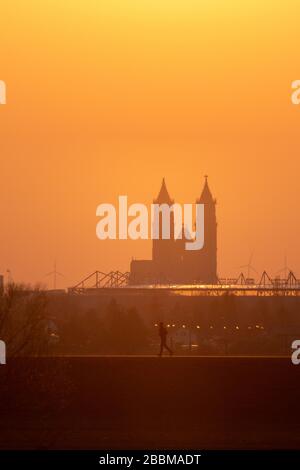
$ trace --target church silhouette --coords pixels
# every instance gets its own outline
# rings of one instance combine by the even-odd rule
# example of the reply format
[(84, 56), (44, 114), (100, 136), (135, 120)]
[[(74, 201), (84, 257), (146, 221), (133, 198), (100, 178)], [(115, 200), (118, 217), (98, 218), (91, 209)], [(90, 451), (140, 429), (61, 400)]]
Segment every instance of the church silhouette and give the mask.
[[(204, 204), (204, 246), (201, 250), (189, 251), (185, 250), (185, 239), (174, 239), (174, 218), (171, 211), (170, 222), (171, 235), (169, 239), (153, 239), (152, 244), (152, 260), (132, 260), (130, 267), (130, 276), (129, 281), (131, 285), (152, 284), (168, 284), (172, 283), (183, 284), (193, 283), (212, 284), (217, 283), (217, 233), (216, 210), (216, 201), (213, 197), (208, 185), (207, 176), (205, 176), (205, 183), (200, 198), (195, 201), (199, 204)], [(156, 204), (167, 204), (171, 206), (175, 202), (171, 198), (166, 186), (165, 179), (163, 179), (160, 191), (157, 198), (153, 202)], [(162, 225), (160, 219), (160, 232)]]

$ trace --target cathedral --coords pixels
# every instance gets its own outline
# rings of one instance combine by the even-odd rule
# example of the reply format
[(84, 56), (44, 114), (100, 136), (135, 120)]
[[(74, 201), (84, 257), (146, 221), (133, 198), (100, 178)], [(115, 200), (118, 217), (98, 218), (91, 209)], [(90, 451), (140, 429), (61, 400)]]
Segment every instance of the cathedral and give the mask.
[[(163, 239), (160, 237), (152, 240), (152, 260), (132, 260), (130, 267), (130, 284), (134, 285), (151, 284), (188, 284), (192, 283), (213, 284), (217, 282), (217, 233), (216, 210), (216, 201), (211, 194), (206, 175), (204, 186), (200, 198), (195, 201), (199, 204), (204, 204), (204, 246), (201, 250), (195, 251), (189, 251), (185, 250), (185, 239), (174, 239), (174, 224), (172, 218), (172, 211), (170, 220), (171, 228), (171, 235), (170, 239)], [(170, 207), (174, 202), (168, 192), (166, 185), (164, 178), (157, 198), (153, 202), (156, 204), (168, 204)]]

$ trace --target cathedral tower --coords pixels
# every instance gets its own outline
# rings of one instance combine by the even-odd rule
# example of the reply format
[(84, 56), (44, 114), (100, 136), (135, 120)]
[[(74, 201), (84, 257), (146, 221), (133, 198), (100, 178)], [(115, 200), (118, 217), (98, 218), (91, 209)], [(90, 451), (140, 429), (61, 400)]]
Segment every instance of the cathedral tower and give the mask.
[(200, 197), (195, 203), (204, 204), (204, 245), (203, 249), (199, 251), (197, 258), (196, 277), (197, 281), (208, 283), (217, 283), (217, 232), (216, 209), (216, 199), (214, 199), (208, 185), (208, 177), (205, 175), (205, 183)]
[[(159, 238), (152, 241), (152, 257), (158, 277), (158, 282), (166, 282), (171, 281), (174, 264), (175, 247), (174, 232), (174, 214), (171, 210), (170, 217), (170, 239), (162, 239), (162, 215), (160, 211), (159, 216)], [(157, 197), (152, 203), (159, 205), (166, 204), (171, 207), (174, 203), (169, 194), (166, 185), (165, 180), (163, 177), (161, 188)]]
[[(195, 283), (210, 284), (215, 284), (217, 281), (217, 233), (216, 210), (216, 201), (213, 197), (208, 185), (207, 176), (205, 176), (205, 183), (200, 198), (195, 201), (199, 204), (204, 204), (204, 245), (201, 250), (189, 251), (185, 249), (185, 238), (174, 240), (174, 212), (170, 211), (170, 239), (162, 239), (162, 213), (159, 214), (159, 239), (152, 239), (152, 260), (132, 260), (130, 268), (130, 284), (148, 284), (157, 283), (166, 284), (170, 283), (181, 284)], [(152, 202), (155, 204), (171, 206), (175, 203), (169, 195), (164, 178), (157, 198)]]

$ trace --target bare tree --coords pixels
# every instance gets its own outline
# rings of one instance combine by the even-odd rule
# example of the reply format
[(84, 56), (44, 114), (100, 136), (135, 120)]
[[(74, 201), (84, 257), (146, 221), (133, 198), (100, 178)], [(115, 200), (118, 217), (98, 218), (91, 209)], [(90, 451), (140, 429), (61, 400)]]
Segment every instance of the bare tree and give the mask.
[(47, 313), (46, 309), (47, 303), (46, 294), (38, 288), (32, 289), (23, 285), (11, 284), (7, 285), (0, 297), (0, 338), (5, 341), (8, 357), (21, 356), (37, 356), (48, 352), (49, 339)]

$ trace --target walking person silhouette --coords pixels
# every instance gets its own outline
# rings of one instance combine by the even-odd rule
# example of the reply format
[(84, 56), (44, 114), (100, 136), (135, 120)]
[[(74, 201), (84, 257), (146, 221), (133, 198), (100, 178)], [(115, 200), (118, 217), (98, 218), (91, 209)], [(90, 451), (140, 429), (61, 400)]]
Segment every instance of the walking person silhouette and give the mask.
[(173, 351), (168, 347), (167, 342), (167, 336), (168, 332), (166, 328), (163, 323), (164, 322), (160, 322), (159, 325), (159, 334), (161, 342), (160, 345), (160, 350), (159, 355), (161, 358), (163, 351), (164, 348), (167, 349), (171, 357), (172, 354), (173, 356)]

